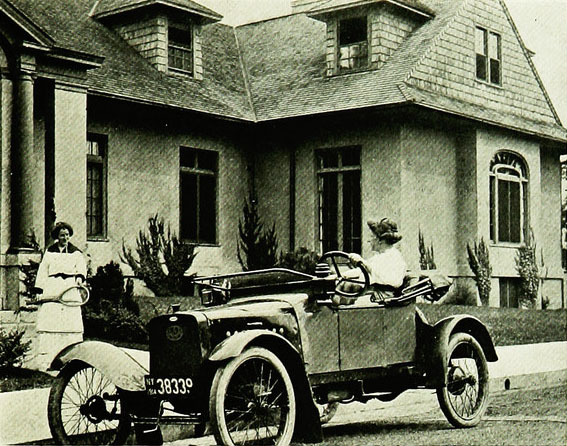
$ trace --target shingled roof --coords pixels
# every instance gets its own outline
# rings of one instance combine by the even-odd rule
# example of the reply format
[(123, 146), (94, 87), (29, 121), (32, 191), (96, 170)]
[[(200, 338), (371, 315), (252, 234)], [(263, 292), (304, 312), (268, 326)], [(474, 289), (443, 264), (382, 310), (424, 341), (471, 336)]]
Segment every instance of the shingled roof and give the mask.
[(95, 5), (91, 13), (93, 17), (101, 18), (126, 12), (139, 8), (153, 6), (158, 6), (167, 7), (178, 10), (181, 12), (189, 12), (210, 20), (215, 21), (222, 19), (222, 16), (214, 11), (190, 0), (100, 0)]
[[(340, 111), (411, 103), (545, 137), (567, 141), (567, 132), (551, 114), (539, 120), (531, 119), (512, 113), (501, 113), (448, 96), (422, 89), (410, 79), (412, 71), (429, 48), (435, 45), (436, 39), (454, 19), (465, 0), (399, 0), (428, 8), (435, 16), (412, 33), (379, 69), (331, 77), (326, 76), (325, 47), (326, 32), (324, 23), (300, 13), (232, 28), (222, 24), (205, 25), (202, 30), (203, 80), (196, 80), (189, 77), (169, 75), (158, 71), (116, 33), (92, 17), (98, 0), (48, 0), (9, 0), (23, 14), (48, 36), (55, 46), (104, 58), (103, 66), (89, 71), (86, 83), (90, 94), (114, 97), (134, 101), (168, 106), (251, 122), (265, 121)], [(101, 6), (118, 5), (127, 0), (102, 0)], [(166, 0), (190, 4), (190, 0)]]

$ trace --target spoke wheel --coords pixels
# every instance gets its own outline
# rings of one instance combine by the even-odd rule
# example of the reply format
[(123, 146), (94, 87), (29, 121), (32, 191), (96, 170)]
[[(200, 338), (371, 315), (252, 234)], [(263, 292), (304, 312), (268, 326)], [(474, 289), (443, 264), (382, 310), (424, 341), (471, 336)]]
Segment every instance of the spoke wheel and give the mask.
[(447, 385), (437, 389), (437, 396), (442, 410), (449, 422), (456, 427), (473, 427), (479, 423), (486, 409), (489, 391), (488, 369), (486, 359), (482, 348), (475, 338), (465, 333), (457, 333), (450, 337), (448, 349)]
[(293, 386), (285, 367), (275, 354), (263, 348), (254, 347), (247, 350), (217, 370), (212, 383), (209, 406), (211, 426), (217, 443), (228, 446), (243, 445), (268, 445), (287, 446), (291, 441), (295, 425), (296, 403)]
[(98, 445), (109, 444), (117, 445), (126, 443), (129, 432), (130, 424), (127, 417), (122, 412), (120, 397), (118, 390), (109, 380), (96, 369), (84, 363), (74, 363), (65, 367), (55, 380), (50, 392), (48, 406), (48, 421), (53, 438), (57, 444), (94, 444)]

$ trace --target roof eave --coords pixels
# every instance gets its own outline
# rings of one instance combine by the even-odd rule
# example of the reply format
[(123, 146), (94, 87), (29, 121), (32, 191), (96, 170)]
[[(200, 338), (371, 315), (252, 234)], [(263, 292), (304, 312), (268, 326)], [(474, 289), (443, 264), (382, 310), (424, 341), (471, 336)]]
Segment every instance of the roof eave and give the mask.
[(4, 0), (0, 0), (0, 12), (2, 12), (30, 36), (35, 40), (35, 43), (45, 47), (49, 47), (53, 45), (55, 41), (50, 35), (30, 19), (21, 11), (12, 4)]
[(148, 0), (143, 2), (127, 5), (98, 13), (94, 13), (91, 17), (101, 20), (113, 17), (140, 9), (153, 6), (160, 6), (168, 8), (184, 13), (198, 16), (206, 23), (213, 23), (222, 20), (223, 16), (213, 11), (206, 9), (186, 7), (163, 0)]
[[(367, 6), (378, 2), (375, 0), (360, 0), (360, 1), (327, 8), (314, 7), (312, 10), (307, 12), (308, 16), (315, 19), (322, 19), (327, 16), (344, 10), (358, 7)], [(432, 19), (435, 15), (432, 11), (416, 8), (399, 1), (393, 0), (382, 0), (378, 3), (387, 3), (395, 5), (410, 12), (428, 19)]]

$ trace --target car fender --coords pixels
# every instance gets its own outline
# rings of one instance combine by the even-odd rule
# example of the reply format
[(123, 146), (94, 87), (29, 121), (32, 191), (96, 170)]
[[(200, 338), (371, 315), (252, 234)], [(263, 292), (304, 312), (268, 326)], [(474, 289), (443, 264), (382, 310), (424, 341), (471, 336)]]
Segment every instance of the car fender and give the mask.
[(472, 316), (463, 314), (450, 316), (439, 321), (433, 326), (430, 332), (430, 337), (426, 341), (428, 345), (424, 357), (428, 383), (434, 387), (445, 386), (447, 377), (447, 360), (449, 339), (453, 333), (461, 332), (470, 334), (478, 341), (484, 352), (487, 361), (494, 362), (499, 360), (491, 337), (485, 325), (478, 319)]
[(148, 370), (125, 351), (120, 348), (108, 343), (97, 341), (85, 341), (68, 346), (59, 353), (52, 362), (51, 369), (56, 370), (60, 370), (72, 361), (81, 361), (90, 365), (97, 369), (117, 387), (129, 391), (141, 391), (145, 390), (144, 376), (148, 374)]
[(208, 359), (214, 362), (223, 361), (237, 356), (249, 345), (256, 339), (263, 337), (270, 338), (284, 343), (297, 352), (296, 348), (284, 337), (271, 331), (263, 329), (255, 329), (235, 333), (224, 340), (215, 347)]
[(306, 373), (304, 359), (294, 345), (281, 335), (265, 329), (255, 329), (236, 333), (222, 341), (213, 351), (209, 357), (209, 361), (220, 362), (236, 357), (250, 345), (261, 346), (273, 351), (283, 362), (291, 378), (295, 389), (298, 409), (294, 434), (294, 441), (316, 443), (322, 441), (322, 433), (319, 413), (314, 401), (311, 388)]

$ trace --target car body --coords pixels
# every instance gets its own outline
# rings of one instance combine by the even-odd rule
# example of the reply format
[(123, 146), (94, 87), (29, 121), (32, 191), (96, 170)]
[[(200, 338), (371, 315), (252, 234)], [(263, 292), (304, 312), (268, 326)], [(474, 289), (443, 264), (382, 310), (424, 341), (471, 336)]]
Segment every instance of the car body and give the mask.
[[(485, 409), (488, 395), (488, 373), (486, 361), (497, 361), (495, 349), (487, 329), (477, 318), (457, 314), (431, 325), (416, 306), (417, 297), (432, 294), (431, 286), (421, 287), (427, 280), (389, 299), (372, 299), (373, 294), (364, 290), (347, 303), (337, 302), (337, 275), (322, 267), (316, 276), (285, 269), (273, 269), (197, 279), (204, 307), (193, 311), (180, 311), (155, 317), (148, 325), (150, 358), (149, 372), (111, 347), (99, 347), (110, 351), (102, 360), (86, 342), (67, 349), (55, 360), (54, 367), (62, 369), (63, 384), (77, 376), (63, 371), (72, 364), (85, 364), (103, 374), (116, 388), (114, 415), (111, 408), (113, 399), (103, 397), (104, 411), (100, 401), (94, 419), (113, 418), (120, 426), (134, 422), (140, 438), (159, 434), (159, 425), (167, 423), (193, 423), (203, 428), (208, 422), (219, 444), (288, 444), (292, 439), (313, 442), (322, 441), (320, 406), (344, 402), (393, 399), (407, 389), (420, 388), (437, 389), (441, 406), (452, 425), (470, 428), (478, 423)], [(59, 442), (70, 436), (58, 430)], [(90, 406), (83, 402), (82, 411), (88, 414)], [(53, 408), (57, 411), (57, 400), (54, 396)], [(458, 401), (468, 398), (464, 406)], [(118, 436), (111, 441), (123, 442)]]

